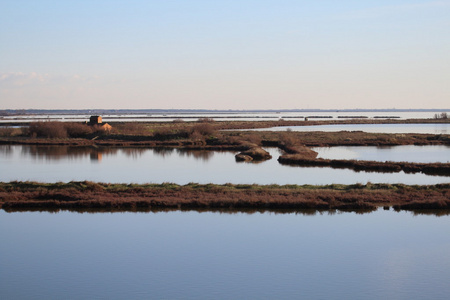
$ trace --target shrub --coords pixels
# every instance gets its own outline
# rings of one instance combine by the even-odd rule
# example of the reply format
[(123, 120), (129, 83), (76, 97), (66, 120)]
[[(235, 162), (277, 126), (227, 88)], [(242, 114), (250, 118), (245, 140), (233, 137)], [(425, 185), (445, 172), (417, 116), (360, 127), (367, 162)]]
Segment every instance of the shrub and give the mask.
[(47, 122), (35, 122), (31, 123), (28, 130), (30, 135), (34, 137), (57, 138), (66, 138), (68, 135), (67, 130), (62, 122), (58, 122), (51, 121)]
[(101, 130), (83, 123), (65, 122), (60, 122), (50, 121), (48, 122), (35, 122), (31, 123), (28, 129), (28, 135), (33, 137), (54, 138), (80, 137), (83, 137), (93, 133), (93, 132)]
[(93, 128), (90, 126), (86, 124), (74, 123), (65, 123), (64, 126), (66, 128), (68, 136), (73, 137), (82, 137), (90, 134), (93, 132)]
[(251, 143), (258, 145), (261, 145), (262, 141), (262, 139), (260, 135), (256, 134), (249, 134), (246, 136), (246, 140)]
[(196, 131), (192, 131), (194, 132), (190, 133), (189, 137), (193, 140), (204, 140), (204, 136), (198, 132)]
[(280, 144), (286, 147), (290, 147), (302, 145), (302, 142), (296, 137), (291, 134), (286, 133), (282, 133), (281, 135), (280, 133), (280, 138), (279, 140)]
[(201, 124), (195, 125), (192, 127), (191, 136), (195, 134), (196, 135), (209, 136), (214, 134), (215, 133), (215, 129), (214, 128), (211, 124), (207, 123), (203, 123)]
[(8, 137), (17, 136), (22, 134), (22, 128), (15, 128), (7, 127), (4, 127), (0, 128), (0, 136), (3, 137)]

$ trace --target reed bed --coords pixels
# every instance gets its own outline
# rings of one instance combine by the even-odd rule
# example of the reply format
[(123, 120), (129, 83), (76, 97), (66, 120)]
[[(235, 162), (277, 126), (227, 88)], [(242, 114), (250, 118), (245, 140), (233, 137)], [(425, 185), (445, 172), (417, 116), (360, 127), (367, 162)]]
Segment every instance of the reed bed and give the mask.
[(279, 157), (278, 160), (281, 164), (302, 166), (311, 167), (321, 167), (342, 168), (351, 169), (357, 171), (377, 172), (388, 173), (397, 173), (402, 171), (406, 173), (422, 173), (430, 175), (450, 176), (450, 163), (421, 163), (399, 162), (385, 162), (371, 161), (349, 160), (321, 159), (323, 158), (315, 159), (305, 158), (305, 156), (301, 154), (287, 154)]
[(160, 184), (112, 184), (83, 181), (81, 182), (55, 183), (21, 182), (0, 182), (0, 202), (1, 208), (7, 211), (41, 209), (53, 210), (58, 209), (131, 210), (142, 209), (189, 209), (272, 210), (321, 210), (366, 211), (374, 210), (380, 207), (392, 207), (396, 209), (413, 210), (450, 209), (450, 184), (445, 184), (426, 186), (413, 186), (398, 184), (383, 184), (327, 185), (323, 186), (305, 185), (273, 185), (195, 184), (179, 185), (170, 183)]

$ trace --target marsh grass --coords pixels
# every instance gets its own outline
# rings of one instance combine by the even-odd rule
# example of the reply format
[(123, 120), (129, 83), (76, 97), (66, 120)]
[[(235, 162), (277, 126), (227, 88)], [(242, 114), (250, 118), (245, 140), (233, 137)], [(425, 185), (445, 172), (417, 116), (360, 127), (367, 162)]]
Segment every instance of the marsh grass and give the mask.
[(406, 173), (422, 173), (430, 175), (450, 176), (450, 163), (421, 163), (399, 162), (388, 162), (351, 160), (317, 159), (304, 158), (304, 156), (295, 154), (287, 154), (279, 157), (278, 160), (281, 164), (302, 166), (307, 167), (328, 167), (340, 169), (351, 169), (357, 171), (377, 172), (388, 173), (397, 173), (403, 171)]
[(85, 123), (67, 122), (49, 121), (44, 122), (34, 122), (30, 123), (29, 127), (22, 130), (23, 134), (36, 138), (58, 139), (73, 138), (92, 138), (92, 135), (102, 135), (106, 134), (105, 130), (98, 126), (90, 126)]
[(0, 203), (3, 209), (34, 209), (38, 208), (53, 209), (137, 209), (169, 208), (180, 209), (264, 209), (277, 210), (281, 209), (292, 210), (304, 209), (327, 210), (335, 209), (352, 211), (357, 210), (373, 210), (379, 207), (393, 207), (397, 209), (443, 209), (450, 208), (450, 184), (446, 184), (427, 186), (415, 186), (383, 184), (326, 185), (322, 186), (302, 185), (266, 185), (226, 184), (222, 185), (190, 183), (186, 185), (179, 185), (171, 183), (138, 185), (134, 184), (113, 184), (82, 181), (83, 182), (54, 183), (18, 182), (0, 183)]
[[(145, 209), (224, 209), (297, 210), (301, 209), (322, 210), (372, 210), (383, 206), (401, 209), (437, 209), (449, 207), (450, 185), (414, 186), (383, 184), (367, 184), (314, 186), (284, 185), (260, 185), (232, 184), (218, 185), (212, 184), (202, 185), (194, 183), (182, 186), (171, 183), (136, 185), (110, 184), (85, 181), (82, 182), (56, 183), (52, 184), (29, 182), (0, 183), (0, 204), (5, 209), (79, 209), (128, 210)], [(429, 164), (340, 160), (330, 160), (318, 159), (307, 147), (316, 146), (351, 145), (450, 144), (449, 135), (434, 135), (412, 134), (401, 135), (385, 134), (372, 134), (361, 132), (337, 132), (332, 133), (318, 132), (285, 132), (281, 134), (274, 132), (221, 132), (217, 130), (238, 125), (227, 122), (213, 122), (209, 120), (200, 120), (196, 122), (174, 122), (167, 124), (130, 124), (114, 125), (113, 133), (104, 133), (98, 136), (82, 125), (56, 122), (39, 122), (31, 125), (28, 133), (41, 139), (2, 139), (2, 143), (62, 144), (61, 139), (65, 138), (64, 143), (83, 145), (87, 143), (114, 149), (110, 146), (156, 147), (162, 154), (174, 149), (231, 150), (244, 151), (260, 145), (281, 147), (287, 153), (279, 158), (280, 163), (307, 166), (318, 166), (380, 172), (422, 172), (427, 174), (450, 175), (450, 164)], [(69, 137), (86, 135), (86, 139), (69, 139)], [(253, 122), (245, 126), (261, 126)], [(95, 134), (95, 141), (91, 140)]]
[(0, 127), (0, 137), (12, 137), (19, 136), (23, 134), (23, 128), (17, 128), (5, 126), (6, 127)]

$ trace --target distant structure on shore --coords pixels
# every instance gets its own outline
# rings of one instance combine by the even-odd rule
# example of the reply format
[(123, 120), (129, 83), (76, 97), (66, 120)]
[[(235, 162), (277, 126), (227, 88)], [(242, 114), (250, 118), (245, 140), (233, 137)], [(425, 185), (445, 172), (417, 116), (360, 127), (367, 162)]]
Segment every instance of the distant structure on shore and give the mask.
[(89, 122), (86, 123), (90, 126), (98, 126), (102, 129), (106, 131), (110, 131), (112, 128), (112, 126), (107, 123), (103, 123), (102, 121), (102, 117), (100, 116), (91, 116)]
[(100, 116), (91, 116), (90, 119), (89, 123), (87, 124), (92, 125), (102, 124), (102, 117)]

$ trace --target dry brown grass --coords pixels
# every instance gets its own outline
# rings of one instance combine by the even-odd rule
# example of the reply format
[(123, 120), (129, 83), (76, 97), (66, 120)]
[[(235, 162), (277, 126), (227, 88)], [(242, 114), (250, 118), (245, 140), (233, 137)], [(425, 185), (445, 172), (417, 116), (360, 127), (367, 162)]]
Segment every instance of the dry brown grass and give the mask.
[(364, 210), (373, 210), (379, 207), (393, 207), (397, 209), (437, 209), (450, 208), (450, 184), (429, 186), (386, 185), (379, 184), (357, 185), (305, 186), (289, 185), (285, 186), (271, 185), (267, 186), (255, 185), (219, 185), (209, 184), (205, 185), (191, 184), (182, 186), (173, 184), (147, 185), (114, 185), (84, 181), (78, 182), (48, 184), (28, 182), (22, 182), (0, 183), (0, 203), (3, 209), (9, 211), (29, 209), (106, 209), (117, 210), (166, 208), (173, 209), (254, 209), (285, 210), (315, 209), (324, 210), (334, 209), (355, 211)]
[(279, 157), (278, 160), (281, 164), (315, 167), (345, 168), (359, 171), (378, 172), (393, 173), (403, 171), (406, 173), (422, 173), (432, 175), (450, 176), (450, 163), (420, 163), (398, 162), (385, 162), (369, 161), (347, 160), (313, 159), (304, 156), (300, 154), (287, 154)]
[(67, 138), (68, 134), (66, 129), (64, 123), (60, 122), (34, 122), (29, 125), (28, 131), (29, 135), (33, 137), (56, 138)]
[(6, 127), (0, 127), (0, 137), (12, 137), (19, 136), (23, 135), (23, 128), (17, 128), (5, 126)]
[(34, 138), (60, 139), (71, 138), (92, 138), (93, 134), (101, 135), (106, 133), (98, 126), (90, 126), (84, 123), (66, 122), (47, 121), (45, 122), (34, 122), (30, 123), (29, 127), (23, 130), (25, 134)]

